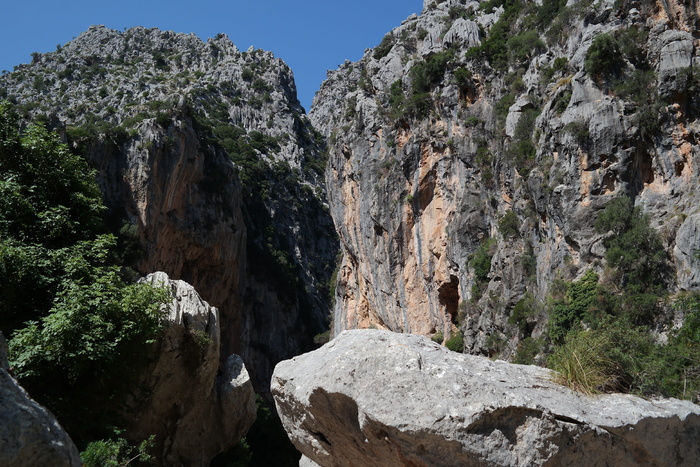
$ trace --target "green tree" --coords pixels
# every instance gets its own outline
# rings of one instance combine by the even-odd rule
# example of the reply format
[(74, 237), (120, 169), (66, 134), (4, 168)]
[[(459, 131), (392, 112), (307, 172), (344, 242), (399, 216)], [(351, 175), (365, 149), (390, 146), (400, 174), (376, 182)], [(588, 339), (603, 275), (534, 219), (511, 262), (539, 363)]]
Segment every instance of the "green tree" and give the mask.
[(584, 64), (586, 71), (593, 76), (602, 78), (606, 78), (619, 75), (623, 65), (623, 58), (618, 41), (612, 34), (601, 34), (595, 37), (591, 45), (586, 53)]
[(81, 158), (71, 153), (56, 137), (41, 126), (30, 126), (24, 133), (20, 134), (18, 117), (8, 103), (0, 103), (0, 281), (3, 285), (0, 301), (0, 328), (9, 334), (23, 322), (44, 315), (50, 307), (61, 277), (65, 272), (64, 257), (68, 249), (80, 242), (93, 238), (105, 232), (101, 216), (104, 209), (101, 194), (94, 178), (94, 173)]
[(146, 462), (153, 460), (153, 457), (147, 452), (155, 445), (155, 436), (153, 435), (136, 446), (131, 446), (126, 439), (119, 437), (115, 439), (99, 440), (90, 443), (84, 451), (80, 453), (81, 459), (85, 467), (123, 467), (130, 464), (135, 461)]
[(56, 135), (39, 126), (30, 126), (21, 134), (17, 116), (7, 103), (0, 105), (0, 280), (4, 286), (0, 298), (0, 327), (11, 336), (9, 344), (10, 363), (17, 378), (33, 397), (53, 411), (78, 444), (107, 436), (112, 432), (106, 427), (118, 424), (122, 402), (146, 358), (150, 344), (159, 336), (163, 315), (170, 298), (166, 290), (125, 281), (115, 260), (116, 238), (106, 232), (101, 216), (104, 206), (92, 171), (85, 162), (60, 143)]
[(631, 316), (633, 322), (640, 324), (649, 323), (656, 312), (656, 303), (664, 292), (668, 277), (668, 265), (666, 253), (658, 233), (650, 226), (648, 217), (642, 214), (638, 207), (633, 207), (631, 200), (626, 197), (617, 197), (609, 203), (596, 219), (595, 228), (598, 233), (610, 233), (603, 243), (606, 248), (605, 258), (622, 286), (625, 312)]

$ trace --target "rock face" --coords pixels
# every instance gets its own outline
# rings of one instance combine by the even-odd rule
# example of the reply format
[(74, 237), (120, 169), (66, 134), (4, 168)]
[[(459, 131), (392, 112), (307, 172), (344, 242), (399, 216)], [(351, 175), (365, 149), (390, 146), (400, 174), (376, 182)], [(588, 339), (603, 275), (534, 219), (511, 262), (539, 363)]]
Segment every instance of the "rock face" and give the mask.
[[(690, 86), (689, 67), (698, 63), (698, 52), (689, 32), (695, 30), (696, 10), (679, 2), (646, 2), (643, 7), (631, 2), (571, 2), (537, 32), (518, 29), (525, 14), (510, 19), (508, 34), (531, 44), (519, 52), (515, 41), (489, 42), (502, 56), (471, 48), (491, 38), (495, 24), (505, 13), (502, 8), (484, 12), (477, 2), (452, 0), (426, 3), (422, 15), (410, 17), (388, 35), (381, 47), (367, 51), (361, 60), (331, 71), (315, 98), (309, 118), (330, 140), (327, 180), (330, 208), (340, 239), (343, 256), (336, 289), (333, 331), (373, 327), (408, 333), (452, 335), (461, 329), (467, 352), (511, 356), (520, 339), (542, 335), (545, 319), (534, 319), (525, 336), (507, 320), (516, 305), (528, 292), (543, 304), (555, 279), (576, 280), (591, 268), (604, 272), (603, 236), (593, 229), (597, 214), (613, 197), (628, 196), (650, 218), (651, 224), (660, 233), (676, 273), (668, 290), (697, 290), (700, 264), (694, 256), (698, 176), (700, 124)], [(587, 72), (584, 57), (594, 38), (604, 33), (637, 35), (638, 57), (623, 58), (627, 72), (649, 77), (642, 99)], [(480, 278), (470, 260), (490, 238), (490, 269)], [(509, 213), (515, 215), (514, 230), (499, 229), (499, 222)]]
[(700, 286), (700, 258), (697, 253), (700, 252), (700, 214), (693, 214), (686, 219), (678, 230), (676, 244), (673, 251), (678, 270), (678, 279), (679, 287), (686, 290), (697, 290)]
[(160, 462), (167, 465), (208, 466), (212, 458), (236, 444), (246, 433), (256, 418), (255, 393), (246, 369), (239, 355), (231, 355), (220, 367), (220, 319), (218, 310), (202, 300), (193, 287), (183, 281), (170, 279), (165, 273), (159, 272), (147, 276), (144, 281), (170, 289), (173, 299), (168, 319), (169, 323), (159, 347), (154, 352), (155, 360), (144, 372), (138, 387), (144, 387), (143, 392), (136, 391), (137, 395), (126, 412), (126, 416), (133, 421), (128, 433), (133, 439), (145, 439), (151, 435), (156, 435), (156, 450)]
[(0, 465), (11, 467), (28, 467), (48, 465), (64, 467), (82, 465), (77, 448), (52, 414), (45, 408), (33, 400), (8, 372), (7, 345), (4, 336), (0, 332)]
[(266, 392), (274, 363), (313, 348), (312, 336), (327, 329), (330, 304), (328, 288), (338, 249), (331, 218), (325, 204), (323, 139), (313, 130), (299, 103), (291, 70), (271, 53), (260, 50), (239, 51), (223, 33), (205, 42), (195, 36), (138, 27), (122, 32), (95, 25), (74, 40), (51, 53), (35, 55), (33, 62), (0, 77), (0, 97), (17, 102), (19, 111), (30, 119), (42, 119), (65, 133), (67, 141), (96, 167), (114, 231), (123, 231), (144, 250), (135, 267), (142, 274), (159, 270), (193, 285), (207, 301), (221, 310), (223, 356), (236, 352), (245, 360), (257, 391)]
[(692, 466), (700, 463), (700, 408), (692, 403), (673, 399), (649, 401), (626, 395), (584, 396), (553, 383), (549, 371), (538, 367), (517, 365), (452, 352), (423, 337), (372, 330), (344, 331), (321, 349), (278, 364), (273, 375), (272, 391), (285, 428), (297, 448), (308, 458), (322, 466), (403, 466), (620, 465), (665, 465)]

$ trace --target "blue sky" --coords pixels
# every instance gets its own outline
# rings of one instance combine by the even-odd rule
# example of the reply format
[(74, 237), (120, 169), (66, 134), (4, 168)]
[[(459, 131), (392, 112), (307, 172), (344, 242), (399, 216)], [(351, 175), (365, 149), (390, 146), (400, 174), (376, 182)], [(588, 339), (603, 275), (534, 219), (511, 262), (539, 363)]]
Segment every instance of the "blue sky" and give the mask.
[(58, 44), (64, 44), (84, 31), (92, 24), (102, 24), (110, 28), (120, 30), (135, 26), (152, 27), (186, 33), (194, 33), (204, 39), (225, 32), (240, 50), (246, 50), (250, 45), (271, 51), (286, 62), (294, 71), (300, 101), (308, 112), (314, 93), (325, 78), (326, 70), (337, 68), (345, 59), (358, 60), (366, 48), (376, 46), (384, 35), (412, 13), (420, 13), (423, 0), (296, 0), (217, 1), (211, 0), (109, 0), (2, 0), (0, 19), (0, 70), (12, 70), (15, 65), (31, 61), (31, 52), (53, 52)]

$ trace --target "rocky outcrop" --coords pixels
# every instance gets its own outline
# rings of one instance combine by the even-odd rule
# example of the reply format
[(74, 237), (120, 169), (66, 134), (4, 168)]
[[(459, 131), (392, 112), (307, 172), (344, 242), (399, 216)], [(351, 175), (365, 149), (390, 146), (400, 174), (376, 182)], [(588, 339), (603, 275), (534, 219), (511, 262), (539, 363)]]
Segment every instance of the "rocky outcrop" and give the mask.
[(423, 337), (372, 330), (346, 331), (320, 349), (281, 363), (275, 369), (272, 388), (278, 410), (291, 440), (305, 456), (322, 466), (440, 466), (457, 465), (480, 466), (545, 465), (665, 465), (692, 466), (700, 463), (700, 408), (690, 402), (671, 399), (648, 401), (628, 395), (585, 396), (553, 383), (551, 373), (543, 368), (518, 365), (452, 352)]
[(8, 372), (7, 345), (4, 336), (0, 332), (0, 465), (11, 467), (30, 467), (47, 465), (69, 467), (82, 465), (76, 446), (51, 413), (45, 408), (33, 400)]
[(327, 329), (330, 304), (328, 285), (338, 251), (332, 221), (325, 204), (323, 140), (311, 126), (298, 101), (292, 71), (270, 52), (258, 50), (239, 51), (223, 33), (205, 42), (193, 35), (137, 27), (121, 32), (94, 25), (76, 39), (50, 53), (34, 55), (34, 61), (0, 77), (0, 96), (17, 103), (18, 110), (28, 119), (42, 119), (63, 132), (68, 143), (83, 154), (97, 170), (114, 232), (126, 233), (127, 243), (139, 243), (143, 253), (134, 266), (142, 274), (159, 270), (193, 285), (205, 299), (221, 310), (223, 356), (237, 352), (246, 363), (257, 391), (266, 392), (274, 363), (313, 348), (313, 336)]
[(169, 465), (208, 466), (212, 458), (234, 445), (246, 434), (256, 417), (255, 393), (246, 369), (239, 355), (232, 355), (220, 366), (220, 318), (218, 310), (203, 300), (191, 285), (179, 280), (172, 280), (163, 272), (148, 275), (143, 280), (156, 286), (169, 288), (173, 299), (169, 312), (167, 329), (154, 352), (154, 361), (145, 369), (125, 416), (132, 421), (128, 433), (129, 437), (139, 440), (155, 435), (157, 456), (160, 462)]
[[(495, 38), (486, 50), (472, 47), (486, 42), (505, 9), (483, 10), (484, 3), (452, 0), (426, 3), (422, 15), (409, 17), (376, 49), (367, 51), (357, 63), (347, 62), (330, 74), (315, 97), (309, 118), (331, 140), (327, 176), (330, 209), (339, 234), (343, 255), (336, 290), (334, 331), (373, 327), (408, 333), (452, 335), (463, 331), (466, 351), (508, 357), (523, 337), (539, 337), (546, 329), (543, 319), (535, 319), (526, 336), (507, 321), (515, 306), (528, 292), (543, 304), (555, 279), (575, 280), (591, 268), (604, 272), (603, 236), (593, 228), (598, 213), (613, 198), (626, 195), (650, 218), (651, 224), (661, 234), (669, 257), (674, 250), (677, 281), (671, 279), (668, 290), (698, 290), (694, 278), (699, 274), (691, 232), (697, 199), (700, 123), (694, 110), (690, 66), (698, 62), (698, 53), (688, 31), (694, 29), (695, 8), (675, 2), (571, 2), (538, 31), (519, 29), (527, 21), (525, 12), (510, 19), (507, 38)], [(629, 89), (591, 75), (585, 68), (586, 52), (596, 37), (604, 33), (633, 36), (639, 55), (623, 58), (631, 86), (643, 86), (642, 98)], [(479, 276), (470, 260), (486, 245), (491, 263), (487, 276)], [(511, 230), (498, 227), (505, 215), (514, 215)], [(517, 40), (528, 42), (519, 50)]]

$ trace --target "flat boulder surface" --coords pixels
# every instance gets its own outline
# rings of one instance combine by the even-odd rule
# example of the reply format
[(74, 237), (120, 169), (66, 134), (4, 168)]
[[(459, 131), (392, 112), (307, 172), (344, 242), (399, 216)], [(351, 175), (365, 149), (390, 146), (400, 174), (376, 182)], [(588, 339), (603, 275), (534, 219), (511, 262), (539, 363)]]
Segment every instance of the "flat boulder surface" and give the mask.
[(690, 402), (672, 399), (648, 400), (621, 394), (586, 396), (552, 382), (550, 371), (541, 367), (518, 365), (452, 352), (424, 337), (372, 330), (344, 331), (323, 348), (280, 363), (275, 368), (271, 387), (280, 417), (293, 443), (305, 456), (322, 466), (414, 466), (615, 465), (657, 465), (700, 466), (700, 407)]

